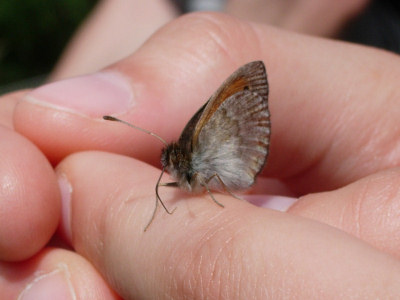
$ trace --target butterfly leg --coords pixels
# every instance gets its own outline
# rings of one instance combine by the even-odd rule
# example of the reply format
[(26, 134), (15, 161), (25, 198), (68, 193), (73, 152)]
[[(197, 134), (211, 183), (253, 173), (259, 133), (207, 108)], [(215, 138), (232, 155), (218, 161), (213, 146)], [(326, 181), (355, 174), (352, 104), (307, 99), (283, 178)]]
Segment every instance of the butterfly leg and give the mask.
[(206, 189), (208, 193), (214, 202), (218, 205), (222, 207), (224, 207), (224, 205), (216, 200), (209, 188), (206, 182), (204, 185), (204, 186)]
[(216, 173), (209, 178), (208, 178), (204, 186), (206, 187), (207, 191), (215, 203), (222, 207), (224, 207), (224, 205), (219, 202), (215, 199), (208, 186), (208, 184), (213, 178), (217, 178), (224, 190), (224, 191), (228, 193), (232, 196), (236, 198), (239, 198), (231, 192), (226, 186), (220, 177), (217, 173)]
[(224, 190), (226, 192), (232, 196), (233, 197), (239, 200), (243, 200), (242, 198), (236, 195), (229, 190), (226, 186), (223, 181), (217, 173), (216, 173), (208, 179), (207, 182), (208, 183), (215, 177), (217, 178)]
[(156, 196), (156, 200), (155, 207), (153, 211), (152, 215), (149, 221), (146, 226), (145, 225), (144, 231), (146, 231), (154, 219), (158, 206), (158, 202), (160, 202), (167, 213), (171, 215), (176, 209), (176, 207), (171, 211), (169, 211), (161, 199), (158, 192), (158, 187), (161, 186), (177, 186), (177, 183), (173, 183), (175, 182), (164, 184), (160, 183), (160, 181), (165, 170), (163, 169), (158, 180), (155, 188)]

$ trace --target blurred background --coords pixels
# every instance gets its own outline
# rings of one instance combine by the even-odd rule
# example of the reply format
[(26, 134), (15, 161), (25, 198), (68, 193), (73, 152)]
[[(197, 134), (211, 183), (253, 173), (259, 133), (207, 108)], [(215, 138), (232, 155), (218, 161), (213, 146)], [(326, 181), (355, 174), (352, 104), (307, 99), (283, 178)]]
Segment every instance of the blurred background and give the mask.
[(55, 1), (43, 0), (21, 0), (17, 1), (1, 0), (0, 5), (0, 94), (21, 88), (34, 86), (44, 81), (47, 75), (52, 69), (75, 30), (95, 5), (97, 1), (93, 0), (59, 0)]
[[(55, 1), (43, 0), (25, 0), (13, 1), (1, 0), (0, 5), (0, 94), (19, 89), (33, 87), (45, 82), (61, 55), (68, 42), (80, 25), (95, 7), (98, 1), (94, 0), (59, 0)], [(378, 47), (400, 53), (400, 1), (379, 0), (373, 1), (348, 23), (335, 38)], [(221, 10), (225, 2), (230, 0), (206, 0), (198, 1), (170, 0), (174, 3), (177, 14), (195, 10)]]

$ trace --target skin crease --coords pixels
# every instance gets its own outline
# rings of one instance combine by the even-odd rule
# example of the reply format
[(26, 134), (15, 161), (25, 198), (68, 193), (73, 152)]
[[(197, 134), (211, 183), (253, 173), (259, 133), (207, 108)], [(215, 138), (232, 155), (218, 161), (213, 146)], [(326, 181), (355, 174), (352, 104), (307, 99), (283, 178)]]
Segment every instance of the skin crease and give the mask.
[[(223, 195), (217, 196), (227, 207), (220, 209), (205, 196), (190, 197), (176, 190), (166, 189), (162, 193), (169, 207), (179, 207), (172, 217), (160, 211), (148, 232), (143, 235), (143, 227), (151, 213), (154, 196), (154, 183), (160, 171), (146, 163), (157, 164), (160, 146), (143, 134), (93, 119), (24, 101), (19, 103), (14, 112), (14, 127), (40, 147), (45, 155), (61, 161), (57, 168), (57, 176), (66, 176), (73, 189), (71, 201), (71, 244), (79, 257), (72, 260), (86, 269), (92, 265), (82, 263), (82, 259), (91, 263), (100, 273), (88, 272), (92, 278), (104, 278), (111, 287), (126, 299), (188, 298), (237, 299), (243, 298), (256, 299), (292, 297), (334, 299), (338, 294), (355, 298), (393, 298), (400, 293), (398, 283), (400, 274), (397, 215), (399, 169), (398, 130), (395, 125), (399, 117), (397, 84), (399, 77), (399, 58), (387, 52), (283, 32), (266, 26), (252, 25), (225, 16), (213, 14), (197, 14), (180, 18), (162, 29), (132, 56), (111, 67), (130, 79), (138, 104), (124, 116), (127, 121), (137, 120), (139, 115), (152, 110), (161, 111), (169, 122), (168, 126), (155, 114), (139, 118), (140, 125), (158, 133), (169, 140), (177, 136), (190, 116), (234, 69), (245, 62), (260, 58), (266, 62), (271, 88), (270, 101), (273, 129), (269, 161), (262, 175), (280, 178), (298, 195), (305, 195), (287, 214), (259, 208)], [(61, 149), (65, 155), (81, 150), (82, 128), (91, 128), (86, 150), (97, 149), (132, 155), (142, 161), (115, 154), (93, 151), (72, 154), (64, 159), (55, 155), (55, 150)], [(108, 287), (100, 280), (87, 285), (93, 290)], [(71, 271), (75, 286), (80, 286), (80, 273)], [(61, 121), (66, 129), (62, 134), (52, 129)], [(57, 146), (51, 147), (43, 141), (49, 138)], [(20, 289), (25, 285), (22, 280), (14, 284)], [(46, 220), (50, 215), (33, 215)], [(6, 264), (2, 269), (13, 269), (12, 264)], [(32, 136), (32, 132), (42, 132), (43, 136)], [(2, 280), (1, 287), (7, 289), (7, 281)], [(327, 189), (331, 192), (307, 194)], [(45, 260), (51, 249), (39, 258)], [(252, 45), (244, 50), (242, 44)], [(53, 264), (61, 261), (62, 254)]]

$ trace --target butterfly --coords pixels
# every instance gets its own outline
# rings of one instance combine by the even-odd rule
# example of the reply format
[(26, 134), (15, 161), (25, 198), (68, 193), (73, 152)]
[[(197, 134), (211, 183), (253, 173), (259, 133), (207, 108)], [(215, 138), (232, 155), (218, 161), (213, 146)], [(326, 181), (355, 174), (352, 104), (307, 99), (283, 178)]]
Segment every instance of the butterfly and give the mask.
[[(173, 186), (181, 188), (189, 192), (196, 192), (207, 191), (217, 205), (224, 206), (213, 197), (212, 190), (224, 190), (230, 193), (246, 189), (253, 185), (257, 176), (265, 165), (269, 150), (271, 130), (270, 114), (268, 107), (268, 100), (269, 88), (265, 66), (262, 61), (255, 61), (244, 65), (234, 72), (193, 116), (187, 124), (178, 140), (169, 144), (160, 137), (153, 133), (111, 116), (103, 116), (105, 120), (118, 121), (157, 137), (165, 144), (161, 154), (162, 171), (156, 185), (156, 205), (149, 223), (145, 228), (145, 232), (154, 218), (159, 201), (169, 214), (174, 213), (167, 209), (160, 197), (158, 191), (158, 186)], [(160, 183), (165, 170), (177, 181), (168, 183)]]

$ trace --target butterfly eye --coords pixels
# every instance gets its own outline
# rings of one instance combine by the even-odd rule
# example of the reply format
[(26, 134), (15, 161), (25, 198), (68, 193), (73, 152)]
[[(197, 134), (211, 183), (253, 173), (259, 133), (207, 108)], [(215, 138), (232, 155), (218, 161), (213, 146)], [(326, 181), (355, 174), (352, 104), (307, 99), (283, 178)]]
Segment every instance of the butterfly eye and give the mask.
[(249, 86), (245, 86), (244, 89), (245, 90), (249, 90)]

